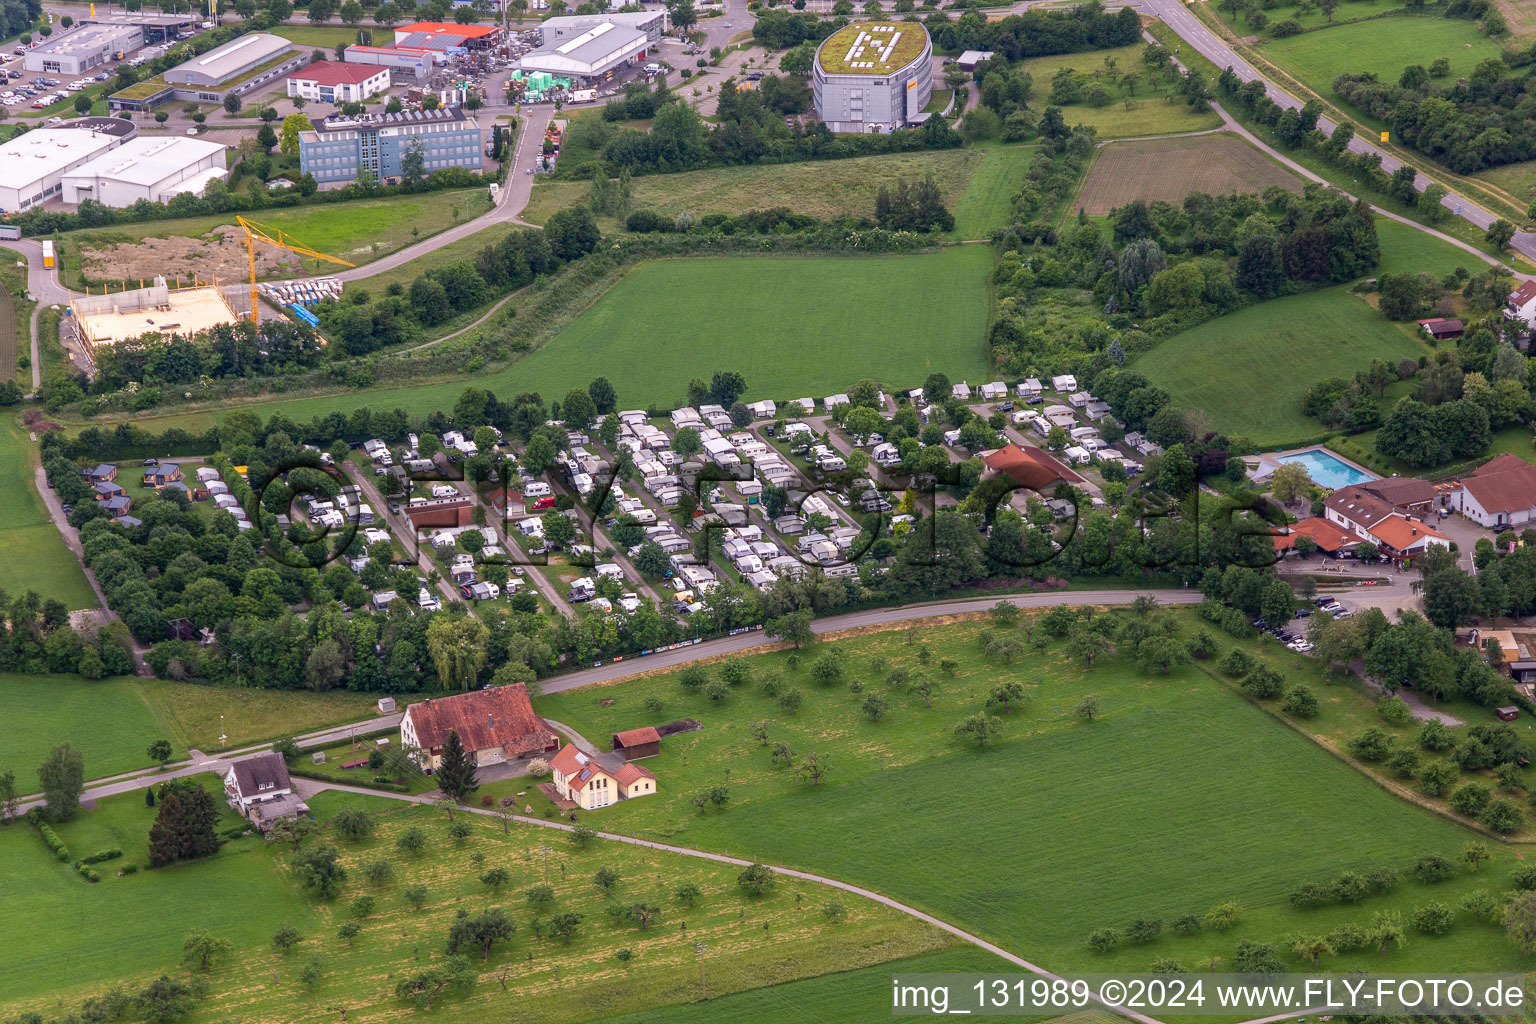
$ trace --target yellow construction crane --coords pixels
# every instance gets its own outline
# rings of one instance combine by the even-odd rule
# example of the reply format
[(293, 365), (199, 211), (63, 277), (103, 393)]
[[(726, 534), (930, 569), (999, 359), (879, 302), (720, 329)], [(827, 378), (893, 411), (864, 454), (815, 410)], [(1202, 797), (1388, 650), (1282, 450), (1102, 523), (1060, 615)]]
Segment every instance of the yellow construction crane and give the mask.
[(255, 242), (260, 241), (297, 254), (309, 256), (346, 267), (355, 267), (354, 263), (309, 248), (287, 240), (282, 230), (272, 231), (256, 222), (237, 215), (237, 223), (243, 229), (248, 253), (248, 263), (250, 283), (251, 322), (259, 325), (259, 311), (256, 269)]

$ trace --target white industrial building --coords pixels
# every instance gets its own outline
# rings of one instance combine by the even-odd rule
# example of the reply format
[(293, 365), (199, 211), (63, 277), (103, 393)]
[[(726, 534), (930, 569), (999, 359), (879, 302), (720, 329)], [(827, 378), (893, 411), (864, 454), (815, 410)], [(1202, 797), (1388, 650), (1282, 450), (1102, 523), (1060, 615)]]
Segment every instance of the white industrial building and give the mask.
[(77, 76), (94, 72), (104, 64), (140, 49), (143, 45), (144, 28), (135, 24), (84, 24), (73, 30), (39, 44), (25, 54), (23, 63), (27, 71)]
[(925, 28), (916, 22), (855, 22), (830, 35), (818, 48), (813, 66), (813, 98), (818, 115), (830, 131), (846, 133), (888, 132), (921, 122), (932, 91), (932, 46)]
[(40, 129), (27, 132), (0, 145), (0, 212), (14, 212), (28, 209), (56, 196), (61, 190), (62, 176), (121, 145), (123, 138), (108, 133), (86, 130), (58, 130)]
[(638, 13), (574, 16), (549, 19), (540, 25), (541, 45), (520, 58), (519, 66), (524, 72), (549, 74), (574, 80), (578, 85), (589, 86), (611, 81), (621, 69), (643, 61), (658, 44), (668, 24), (665, 10)]
[(166, 202), (183, 191), (201, 195), (208, 182), (216, 179), (227, 181), (226, 148), (223, 144), (194, 138), (171, 136), (167, 137), (139, 137), (62, 175), (62, 200), (70, 205), (90, 198), (111, 207), (127, 207), (142, 199), (151, 202)]

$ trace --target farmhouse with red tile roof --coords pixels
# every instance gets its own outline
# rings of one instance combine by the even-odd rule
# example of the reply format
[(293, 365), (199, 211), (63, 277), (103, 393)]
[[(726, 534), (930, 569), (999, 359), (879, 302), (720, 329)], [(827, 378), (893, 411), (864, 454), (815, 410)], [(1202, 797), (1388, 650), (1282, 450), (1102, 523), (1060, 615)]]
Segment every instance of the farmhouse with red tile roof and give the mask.
[(525, 684), (517, 683), (441, 698), (431, 699), (409, 706), (401, 722), (401, 742), (404, 749), (417, 751), (417, 761), (429, 775), (440, 764), (442, 749), (450, 731), (457, 731), (460, 741), (477, 765), (487, 765), (553, 752), (558, 748), (558, 737), (548, 724), (532, 710)]

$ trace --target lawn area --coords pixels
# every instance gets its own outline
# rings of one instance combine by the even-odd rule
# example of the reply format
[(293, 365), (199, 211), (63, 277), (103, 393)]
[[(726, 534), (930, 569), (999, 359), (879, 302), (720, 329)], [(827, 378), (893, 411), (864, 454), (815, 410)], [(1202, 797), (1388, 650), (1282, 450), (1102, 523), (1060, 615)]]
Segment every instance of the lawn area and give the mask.
[(124, 850), (124, 858), (101, 865), (99, 884), (86, 883), (68, 863), (55, 862), (35, 830), (22, 824), (0, 829), (0, 863), (7, 865), (6, 927), (0, 937), (0, 950), (10, 967), (0, 978), (0, 1004), (13, 1011), (28, 1007), (49, 1013), (61, 997), (76, 1009), (80, 998), (119, 979), (148, 980), (150, 975), (175, 968), (185, 932), (203, 927), (244, 947), (269, 950), (270, 935), (285, 922), (310, 932), (321, 922), (320, 910), (273, 867), (273, 851), (255, 837), (233, 841), (205, 862), (117, 877), (116, 868), (124, 863), (144, 864), (148, 832), (155, 812), (146, 807), (141, 793), (132, 793), (102, 801), (99, 808), (56, 830), (77, 858), (112, 846)]
[(1299, 193), (1303, 183), (1297, 176), (1236, 135), (1224, 134), (1116, 143), (1100, 149), (1074, 205), (1092, 216), (1102, 216), (1129, 202), (1162, 200), (1177, 204), (1194, 190), (1220, 196), (1238, 192), (1260, 192), (1275, 184)]
[[(288, 847), (239, 839), (210, 861), (85, 884), (69, 867), (52, 861), (37, 834), (21, 827), (0, 831), (11, 879), (38, 880), (14, 906), (0, 949), (16, 967), (0, 985), (0, 997), (18, 1009), (53, 1009), (61, 997), (69, 1005), (120, 978), (131, 989), (177, 960), (185, 930), (200, 926), (235, 942), (234, 953), (208, 973), (212, 992), (199, 1018), (302, 1023), (335, 1021), (338, 1002), (362, 1020), (411, 1013), (393, 993), (396, 980), (444, 962), (444, 937), (457, 911), (504, 907), (518, 927), (513, 939), (494, 950), (488, 962), (471, 955), (480, 983), (466, 996), (445, 997), (433, 1006), (433, 1019), (457, 1022), (491, 1019), (578, 1021), (698, 998), (697, 941), (708, 945), (709, 993), (718, 995), (938, 953), (953, 946), (950, 936), (872, 902), (844, 897), (845, 919), (831, 924), (821, 908), (832, 894), (822, 886), (783, 879), (767, 897), (748, 899), (735, 883), (739, 868), (598, 841), (583, 851), (555, 832), (472, 816), (467, 840), (450, 840), (441, 811), (368, 798), (316, 797), (322, 819), (349, 805), (377, 812), (375, 836), (354, 844), (329, 834), (309, 843), (337, 842), (349, 877), (333, 904), (308, 897), (288, 870)], [(152, 814), (133, 793), (60, 830), (66, 841), (84, 850), (111, 843), (140, 858)], [(648, 930), (611, 920), (605, 908), (611, 899), (591, 881), (599, 866), (617, 869), (616, 902), (652, 904), (660, 917)], [(532, 918), (569, 912), (582, 916), (572, 942), (534, 936)], [(543, 846), (549, 849), (547, 872), (556, 900), (543, 914), (528, 907), (523, 891), (545, 880)], [(305, 938), (289, 956), (274, 951), (269, 938), (281, 924), (294, 924)], [(395, 841), (411, 827), (427, 833), (428, 850), (417, 858), (396, 850)], [(392, 862), (394, 879), (380, 887), (368, 884), (361, 869), (381, 857)], [(70, 969), (42, 969), (59, 951), (37, 935), (68, 936)], [(491, 866), (506, 869), (510, 882), (493, 892), (476, 877)], [(299, 982), (298, 970), (318, 955), (322, 977), (311, 991)], [(702, 891), (694, 908), (683, 906), (672, 894), (685, 881)], [(402, 897), (406, 885), (427, 886), (424, 908), (416, 911)], [(335, 938), (336, 926), (357, 919), (362, 933), (351, 943)], [(361, 916), (350, 904), (366, 892), (376, 907)], [(627, 963), (614, 956), (622, 948), (632, 951)]]
[(31, 589), (44, 597), (62, 600), (70, 610), (93, 607), (97, 600), (74, 554), (69, 550), (49, 518), (34, 481), (32, 444), (23, 428), (9, 420), (0, 425), (0, 524), (0, 588), (15, 597)]
[[(1450, 58), (1452, 79), (1469, 74), (1482, 60), (1500, 57), (1500, 45), (1482, 35), (1474, 21), (1431, 16), (1417, 17), (1407, 16), (1360, 22), (1264, 43), (1259, 52), (1332, 102), (1344, 104), (1331, 87), (1334, 79), (1341, 73), (1375, 72), (1383, 82), (1396, 83), (1406, 65), (1416, 64), (1428, 66), (1439, 57)], [(1362, 120), (1374, 125), (1374, 121), (1362, 116)]]
[(1174, 406), (1203, 410), (1211, 416), (1215, 428), (1268, 448), (1320, 433), (1322, 425), (1301, 413), (1304, 392), (1316, 381), (1335, 376), (1348, 377), (1380, 357), (1394, 362), (1429, 351), (1405, 329), (1386, 320), (1370, 305), (1341, 286), (1257, 304), (1168, 338), (1135, 360), (1134, 368), (1171, 393)]
[[(490, 209), (487, 189), (463, 190), (285, 208), (261, 211), (258, 221), (273, 230), (280, 229), (301, 245), (362, 265), (403, 248)], [(155, 245), (154, 239), (193, 238), (210, 241), (203, 255), (196, 257), (204, 277), (217, 273), (226, 279), (244, 277), (246, 264), (243, 237), (231, 230), (222, 244), (212, 240), (214, 229), (234, 224), (234, 213), (214, 215), (66, 233), (63, 251), (64, 275), (72, 287), (82, 288), (86, 277), (116, 281), (123, 276), (110, 268), (131, 262), (140, 275), (187, 276), (190, 271), (184, 253)], [(336, 265), (304, 257), (303, 274), (334, 271)], [(94, 249), (95, 258), (89, 268), (83, 266), (82, 249)], [(282, 277), (299, 273), (295, 264), (288, 264)], [(259, 252), (278, 251), (259, 245)]]
[(1377, 215), (1375, 221), (1381, 257), (1377, 273), (1413, 273), (1426, 272), (1436, 277), (1442, 277), (1462, 266), (1475, 274), (1486, 268), (1486, 264), (1474, 254), (1417, 229)]
[[(1067, 125), (1086, 124), (1096, 128), (1100, 139), (1195, 131), (1221, 127), (1220, 117), (1213, 111), (1194, 112), (1181, 99), (1169, 103), (1166, 86), (1159, 82), (1156, 90), (1147, 84), (1147, 73), (1140, 60), (1142, 44), (1117, 48), (1029, 59), (1022, 65), (1033, 78), (1032, 102), (1040, 109), (1049, 101), (1053, 77), (1064, 68), (1072, 69), (1083, 84), (1083, 101), (1058, 104)], [(1134, 92), (1121, 81), (1111, 85), (1105, 74), (1109, 66), (1110, 61), (1121, 76), (1129, 72), (1136, 75)], [(1086, 100), (1088, 93), (1101, 86), (1109, 97), (1105, 104), (1097, 107)]]
[(957, 203), (951, 205), (956, 219), (954, 237), (962, 240), (989, 239), (993, 232), (1010, 224), (1013, 199), (1023, 181), (1037, 147), (1029, 146), (1006, 145), (980, 148), (983, 158)]
[[(699, 215), (718, 212), (731, 214), (780, 207), (826, 220), (842, 216), (873, 218), (876, 193), (882, 185), (894, 187), (900, 177), (915, 181), (932, 174), (951, 210), (985, 160), (985, 150), (969, 148), (930, 152), (902, 153), (845, 159), (719, 168), (674, 174), (647, 175), (631, 180), (632, 210), (649, 210), (671, 217), (686, 211)], [(542, 224), (557, 210), (586, 203), (591, 185), (584, 181), (552, 181), (541, 178), (535, 185), (532, 200), (522, 216), (531, 223)], [(617, 219), (603, 218), (604, 230), (619, 229)]]
[[(1415, 905), (1431, 897), (1456, 903), (1476, 883), (1499, 891), (1512, 859), (1501, 851), (1479, 879), (1466, 874), (1433, 890), (1414, 881), (1358, 906), (1296, 911), (1285, 897), (1298, 884), (1384, 864), (1405, 869), (1426, 852), (1454, 857), (1472, 835), (1461, 827), (1399, 799), (1192, 664), (1152, 677), (1121, 656), (1096, 659), (1089, 674), (1056, 643), (1009, 666), (981, 658), (977, 623), (964, 623), (896, 631), (845, 639), (827, 648), (843, 679), (830, 687), (812, 682), (815, 648), (792, 670), (784, 652), (750, 658), (753, 679), (718, 703), (682, 688), (672, 673), (538, 698), (538, 710), (592, 736), (687, 716), (702, 722), (701, 730), (669, 737), (647, 765), (660, 779), (657, 797), (623, 802), (586, 817), (595, 827), (709, 849), (738, 851), (864, 884), (929, 910), (1059, 970), (1143, 969), (1155, 958), (1229, 957), (1240, 938), (1282, 944), (1286, 935), (1323, 932), (1346, 920), (1367, 921), (1376, 910)], [(1408, 969), (1410, 964), (1504, 969), (1520, 962), (1501, 931), (1466, 919), (1441, 939), (1416, 935), (1405, 948), (1330, 960), (1330, 970), (1369, 961), (1372, 970)], [(1244, 908), (1236, 928), (1181, 938), (1165, 932), (1155, 943), (1095, 956), (1084, 945), (1089, 932), (1142, 916), (1168, 920), (1234, 899)], [(1019, 682), (1029, 705), (1005, 717), (1004, 739), (981, 751), (953, 735), (955, 725), (979, 709), (989, 688), (1005, 680)], [(770, 743), (826, 757), (830, 773), (815, 787), (770, 762)], [(755, 684), (774, 671), (804, 694), (804, 708), (789, 716)], [(932, 675), (932, 705), (883, 681), (892, 667)], [(693, 811), (690, 795), (724, 780), (731, 796), (725, 810)], [(1073, 710), (1089, 691), (1101, 699), (1101, 716), (1086, 723)], [(890, 705), (880, 722), (867, 721), (860, 706), (873, 694)], [(768, 744), (759, 744), (747, 731), (753, 721), (767, 722)], [(665, 702), (659, 714), (641, 708), (652, 696)], [(953, 676), (937, 668), (945, 658), (956, 661)]]
[(5, 673), (0, 676), (0, 699), (9, 710), (9, 733), (0, 762), (0, 771), (16, 771), (19, 789), (26, 794), (39, 791), (35, 770), (50, 750), (67, 741), (83, 754), (86, 778), (100, 778), (145, 767), (151, 764), (144, 750), (156, 738), (172, 738), (180, 755), (185, 749), (152, 708), (136, 679), (117, 679), (88, 682), (76, 676), (25, 676)]
[[(51, 748), (67, 740), (84, 754), (87, 779), (96, 779), (150, 766), (145, 750), (151, 739), (171, 739), (179, 760), (190, 747), (216, 753), (222, 720), (228, 749), (356, 721), (366, 721), (376, 713), (373, 696), (346, 691), (323, 693), (212, 686), (163, 680), (127, 678), (89, 682), (74, 676), (0, 675), (0, 698), (12, 711), (12, 735), (0, 757), (0, 770), (15, 770), (24, 792), (36, 791), (35, 768)], [(409, 698), (396, 696), (402, 708)]]
[[(983, 247), (955, 247), (936, 254), (854, 258), (683, 259), (651, 262), (638, 266), (566, 329), (512, 370), (517, 389), (535, 388), (553, 395), (591, 379), (596, 367), (626, 367), (621, 394), (626, 405), (655, 403), (665, 408), (684, 399), (680, 389), (687, 379), (710, 367), (741, 371), (748, 383), (747, 398), (790, 398), (839, 391), (872, 372), (891, 386), (913, 386), (937, 369), (957, 380), (985, 375), (986, 276), (993, 254)], [(702, 343), (708, 349), (708, 367), (700, 361)]]
[[(561, 395), (574, 384), (586, 384), (605, 367), (625, 367), (619, 394), (624, 406), (681, 402), (680, 388), (701, 370), (735, 369), (748, 379), (746, 399), (821, 396), (843, 390), (873, 371), (891, 385), (920, 382), (935, 369), (957, 379), (977, 379), (989, 371), (984, 337), (988, 314), (986, 276), (992, 265), (992, 251), (982, 246), (955, 246), (935, 254), (864, 257), (719, 258), (656, 261), (637, 266), (565, 330), (516, 365), (476, 378), (475, 385), (511, 395), (526, 389)], [(451, 407), (470, 381), (454, 381), (261, 403), (263, 416), (279, 410), (299, 422), (336, 410), (347, 412), (359, 407), (403, 408), (416, 416)], [(137, 421), (147, 429), (203, 429), (223, 411), (204, 411)], [(699, 365), (700, 343), (708, 343), (710, 365)], [(802, 358), (808, 340), (817, 346), (817, 359)]]
[[(329, 49), (340, 43), (351, 45), (357, 43), (359, 29), (337, 24), (320, 25), (308, 24), (284, 24), (272, 29), (284, 38), (300, 46)], [(393, 35), (392, 30), (370, 27), (363, 31), (371, 31), (377, 40), (383, 40), (378, 45), (390, 45)]]

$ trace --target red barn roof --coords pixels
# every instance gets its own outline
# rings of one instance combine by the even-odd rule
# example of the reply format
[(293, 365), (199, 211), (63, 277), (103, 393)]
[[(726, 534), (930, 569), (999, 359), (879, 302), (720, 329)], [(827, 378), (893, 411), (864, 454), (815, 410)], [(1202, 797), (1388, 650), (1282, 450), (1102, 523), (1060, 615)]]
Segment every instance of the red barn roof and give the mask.
[(407, 711), (415, 727), (418, 745), (426, 749), (438, 748), (445, 744), (449, 731), (456, 731), (463, 746), (470, 751), (501, 747), (510, 755), (542, 752), (557, 742), (557, 738), (547, 723), (532, 710), (525, 684), (517, 683), (412, 704)]
[(388, 68), (372, 65), (351, 64), (328, 61), (318, 61), (292, 73), (287, 77), (291, 80), (313, 81), (322, 86), (333, 86), (343, 84), (361, 84), (381, 74), (388, 74)]

